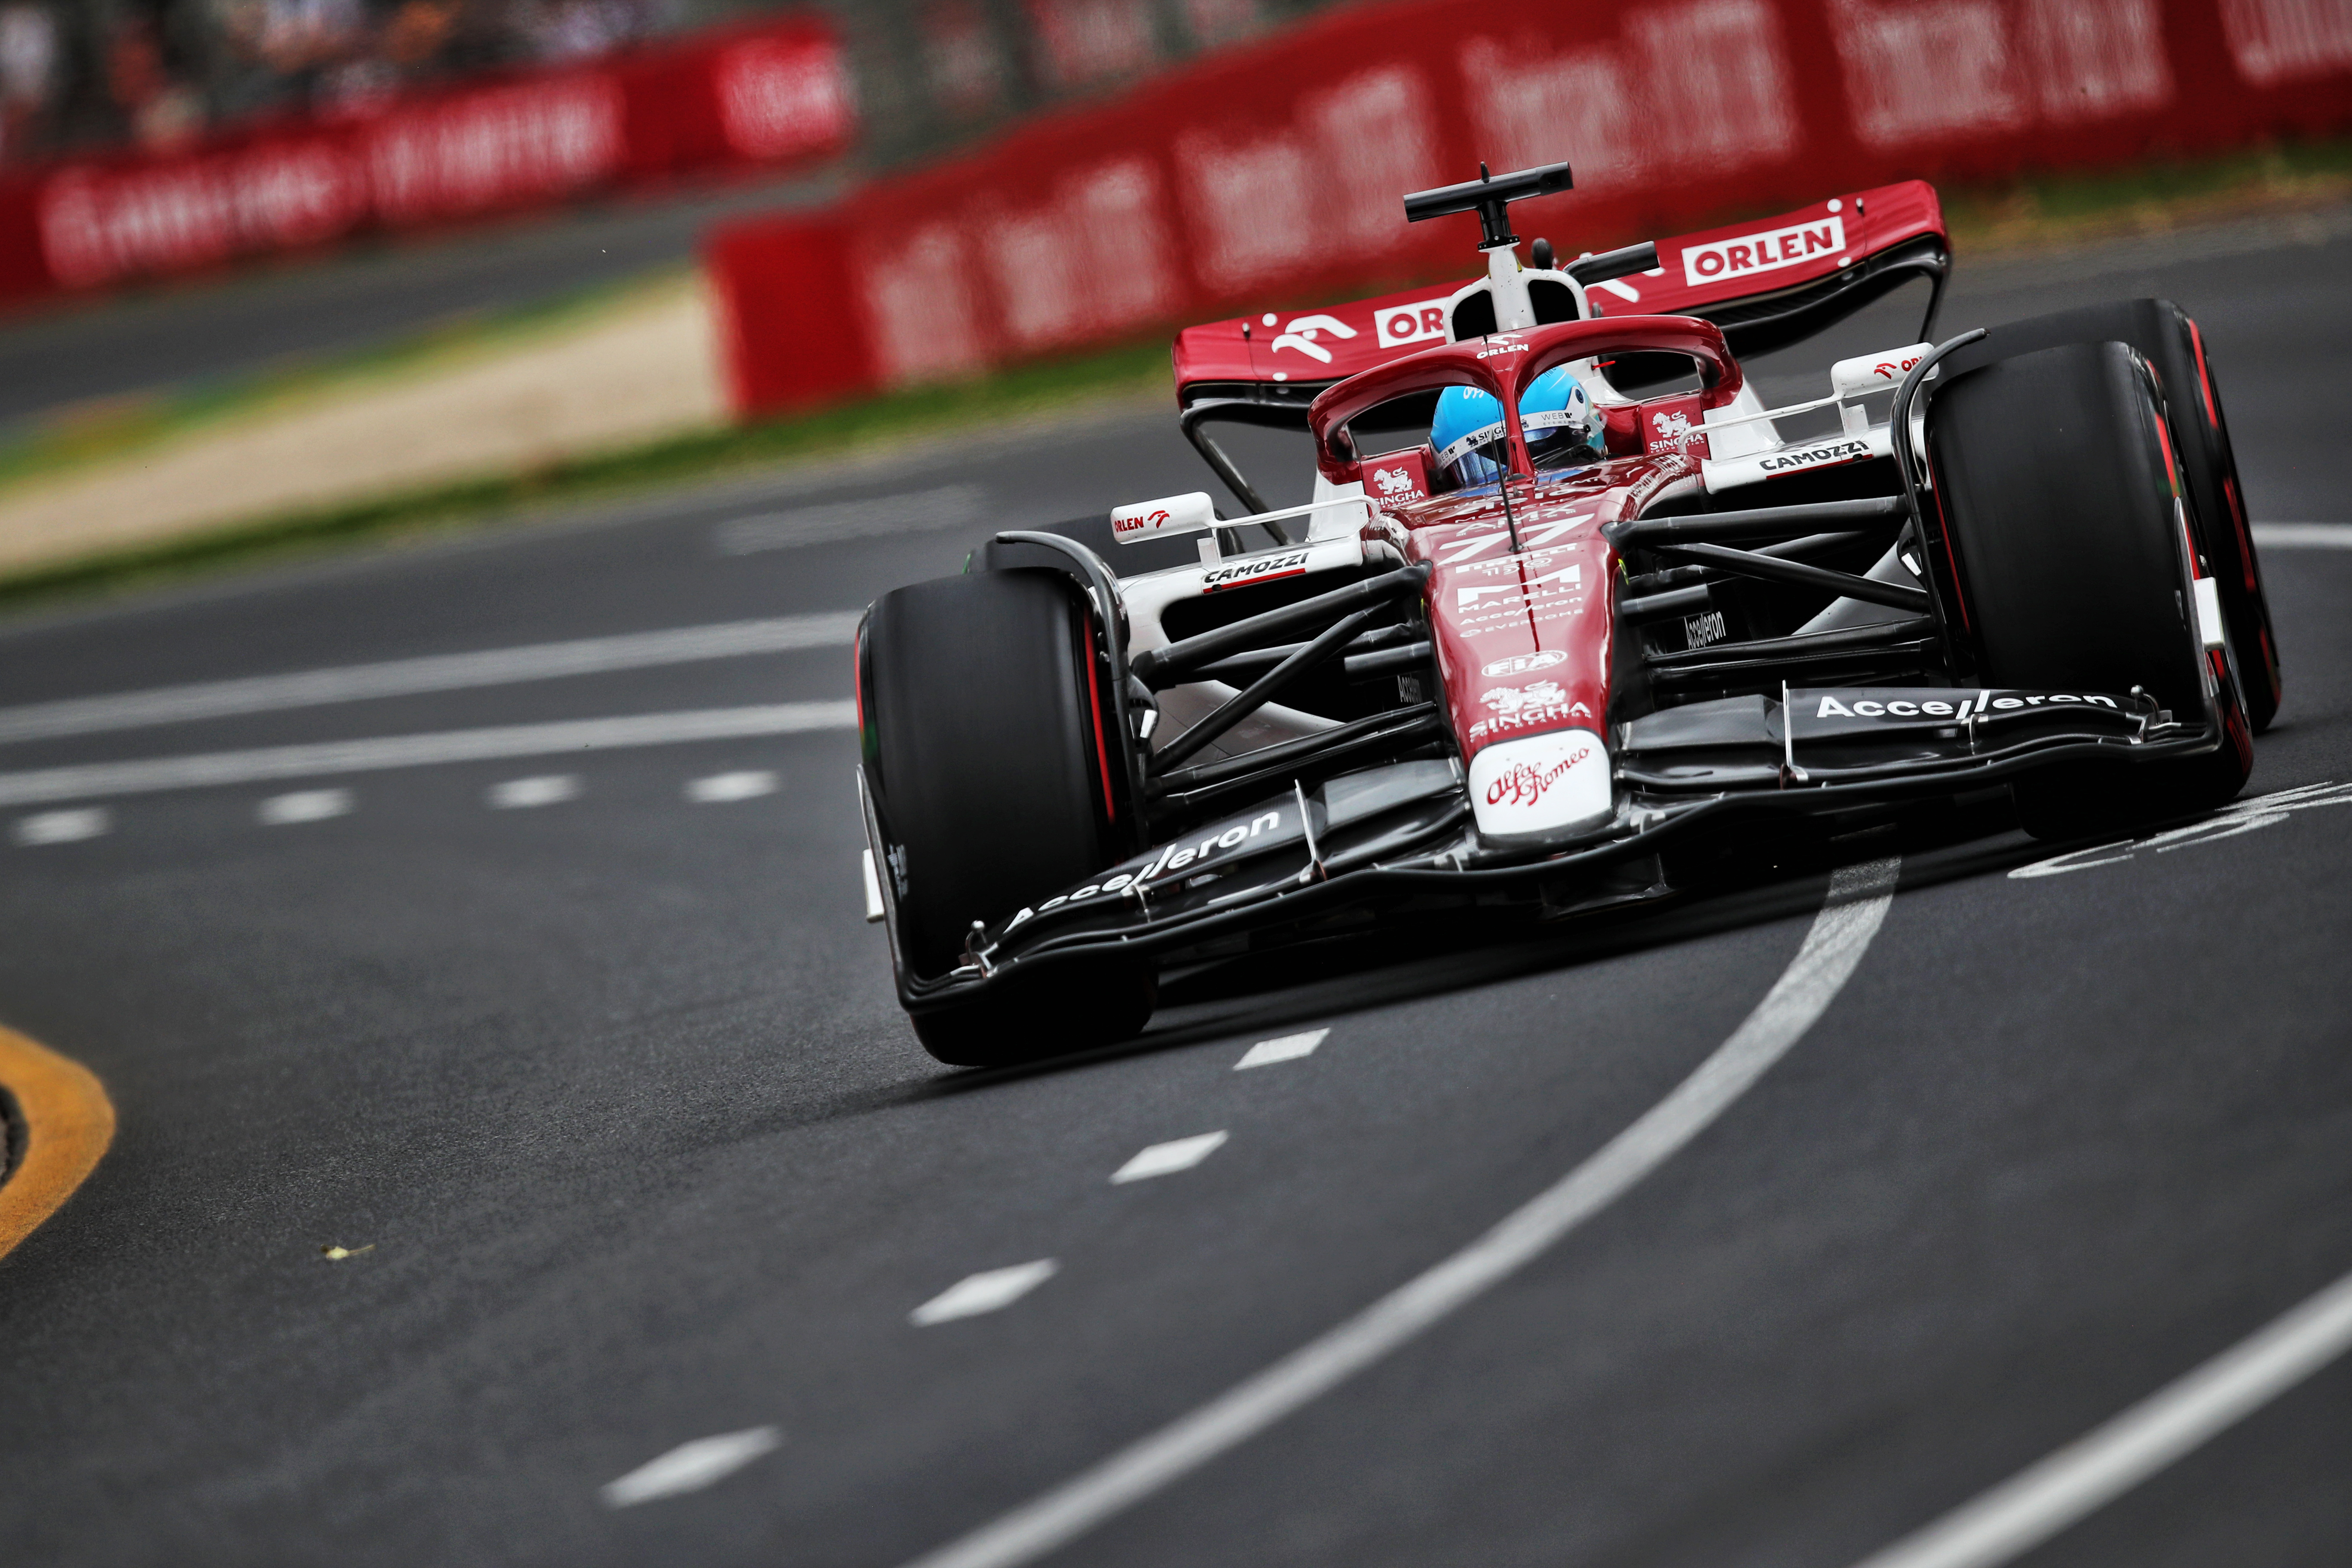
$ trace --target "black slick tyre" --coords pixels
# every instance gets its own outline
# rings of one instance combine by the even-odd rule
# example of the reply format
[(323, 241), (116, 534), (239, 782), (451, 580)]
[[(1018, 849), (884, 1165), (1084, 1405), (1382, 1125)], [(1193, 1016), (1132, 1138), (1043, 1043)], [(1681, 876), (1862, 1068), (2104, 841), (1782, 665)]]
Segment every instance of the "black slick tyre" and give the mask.
[(2252, 769), (2251, 736), (2232, 661), (2209, 659), (2196, 628), (2190, 574), (2174, 504), (2175, 470), (2162, 428), (2163, 412), (2142, 363), (2122, 342), (2070, 344), (1999, 361), (1959, 375), (1936, 396), (1928, 413), (1930, 458), (1960, 591), (1962, 625), (1984, 685), (2120, 694), (2141, 686), (2178, 717), (2193, 724), (2206, 713), (2210, 682), (2224, 722), (2221, 745), (2209, 753), (2151, 763), (2095, 761), (2049, 768), (2019, 777), (2014, 788), (2021, 825), (2037, 837), (2060, 839), (2136, 827), (2215, 809), (2236, 795)]
[(2131, 346), (2157, 374), (2200, 554), (2217, 583), (2239, 667), (2247, 718), (2256, 734), (2269, 726), (2283, 698), (2283, 679), (2263, 581), (2216, 378), (2197, 324), (2171, 300), (2142, 297), (2072, 309), (1994, 327), (1984, 340), (1957, 351), (1946, 363), (1946, 375), (1954, 377), (1980, 365), (2061, 345), (2116, 341)]
[[(877, 599), (860, 633), (858, 666), (862, 762), (886, 847), (878, 873), (892, 881), (899, 960), (912, 976), (935, 981), (959, 966), (974, 921), (995, 926), (1023, 907), (1079, 882), (1118, 857), (1120, 805), (1104, 753), (1109, 718), (1086, 601), (1066, 574), (1026, 569), (975, 573), (898, 588)], [(917, 1013), (917, 1034), (935, 1057), (961, 1066), (1014, 1060), (1091, 1046), (1139, 1031), (1150, 1011), (1149, 967), (1070, 964), (1035, 984), (1003, 983), (966, 1002)]]

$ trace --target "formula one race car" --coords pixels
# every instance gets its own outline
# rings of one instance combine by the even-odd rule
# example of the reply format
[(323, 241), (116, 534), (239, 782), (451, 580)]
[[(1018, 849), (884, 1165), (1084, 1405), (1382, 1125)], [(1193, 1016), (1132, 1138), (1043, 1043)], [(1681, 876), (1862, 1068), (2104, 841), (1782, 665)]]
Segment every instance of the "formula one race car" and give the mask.
[[(1151, 1014), (1160, 966), (1452, 900), (1564, 915), (1666, 894), (1693, 845), (1790, 829), (1855, 831), (1924, 802), (2011, 794), (2021, 825), (2045, 839), (2112, 832), (2216, 808), (2241, 789), (2281, 689), (2262, 585), (2215, 383), (2197, 325), (2166, 300), (2118, 301), (1839, 362), (1822, 398), (1766, 409), (1737, 358), (1801, 341), (1909, 280), (1930, 284), (1929, 326), (1949, 262), (1936, 195), (1917, 182), (1849, 195), (1782, 217), (1558, 264), (1541, 239), (1522, 264), (1506, 204), (1569, 184), (1564, 163), (1406, 196), (1407, 220), (1477, 212), (1487, 274), (1462, 288), (1187, 329), (1175, 345), (1181, 426), (1248, 513), (1225, 518), (1203, 492), (1148, 501), (1058, 530), (998, 533), (960, 576), (893, 590), (869, 607), (856, 648), (869, 914), (888, 930), (899, 996), (927, 1049), (951, 1064), (1007, 1062), (1130, 1037)], [(1269, 510), (1206, 426), (1233, 420), (1310, 431), (1318, 475), (1307, 505)]]

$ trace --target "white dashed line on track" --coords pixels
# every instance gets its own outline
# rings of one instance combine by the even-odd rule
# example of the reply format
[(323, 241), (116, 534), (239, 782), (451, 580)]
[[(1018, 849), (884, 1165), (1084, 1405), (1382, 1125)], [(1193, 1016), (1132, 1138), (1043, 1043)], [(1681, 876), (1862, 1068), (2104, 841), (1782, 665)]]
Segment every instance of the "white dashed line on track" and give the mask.
[(987, 497), (980, 486), (966, 483), (883, 497), (820, 504), (737, 517), (719, 525), (712, 535), (714, 546), (721, 554), (739, 555), (830, 541), (944, 529), (975, 523), (985, 515)]
[(11, 837), (18, 846), (34, 847), (78, 841), (102, 836), (110, 830), (113, 822), (110, 812), (100, 806), (44, 812), (21, 818), (12, 825)]
[(1258, 1068), (1302, 1058), (1313, 1053), (1330, 1032), (1328, 1027), (1257, 1042), (1234, 1065), (1234, 1070)]
[(1130, 1158), (1109, 1177), (1112, 1184), (1123, 1184), (1181, 1172), (1194, 1168), (1228, 1140), (1228, 1132), (1220, 1131), (1150, 1145)]
[(1864, 955), (1893, 900), (1900, 861), (1888, 858), (1836, 871), (1824, 905), (1788, 968), (1738, 1028), (1669, 1094), (1596, 1152), (1461, 1250), (1227, 1392), (1013, 1511), (910, 1563), (907, 1568), (1013, 1568), (1042, 1558), (1277, 1423), (1388, 1355), (1528, 1265), (1626, 1193), (1710, 1126), (1801, 1039), (1837, 995)]
[(861, 612), (845, 611), (653, 631), (176, 686), (0, 709), (0, 742), (99, 732), (362, 700), (437, 692), (723, 658), (845, 646), (852, 640)]
[(0, 774), (0, 807), (179, 789), (530, 756), (562, 756), (578, 752), (855, 728), (855, 703), (845, 700), (800, 701), (738, 708), (660, 713), (270, 747), (252, 750), (55, 767)]
[(624, 1508), (704, 1489), (779, 1447), (782, 1440), (780, 1431), (772, 1425), (688, 1441), (600, 1488), (600, 1496), (608, 1508)]
[(486, 794), (487, 804), (495, 808), (512, 809), (538, 807), (574, 800), (582, 792), (582, 783), (577, 774), (557, 774), (534, 776), (505, 781), (492, 786)]
[(1057, 1261), (1048, 1258), (972, 1274), (916, 1309), (909, 1315), (910, 1321), (919, 1327), (995, 1311), (1012, 1304), (1052, 1277), (1059, 1269)]
[(685, 787), (685, 798), (698, 804), (715, 804), (737, 802), (773, 794), (778, 788), (777, 774), (765, 771), (738, 771), (692, 780)]
[(1874, 1554), (1857, 1568), (1997, 1568), (2029, 1551), (2168, 1467), (2352, 1349), (2352, 1276), (2347, 1276), (2247, 1338), (2113, 1419), (1922, 1530)]
[(262, 826), (281, 826), (315, 822), (349, 815), (355, 808), (352, 792), (341, 788), (289, 793), (262, 800), (257, 807), (256, 819)]

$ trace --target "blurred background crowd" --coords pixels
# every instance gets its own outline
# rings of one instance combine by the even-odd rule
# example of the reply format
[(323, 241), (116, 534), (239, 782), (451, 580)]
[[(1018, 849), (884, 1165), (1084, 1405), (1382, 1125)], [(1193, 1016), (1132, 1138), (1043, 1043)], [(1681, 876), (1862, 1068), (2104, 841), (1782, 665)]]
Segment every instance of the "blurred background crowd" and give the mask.
[(167, 149), (206, 131), (261, 114), (360, 112), (402, 91), (502, 68), (593, 58), (668, 34), (764, 14), (815, 10), (830, 14), (850, 50), (878, 136), (872, 151), (885, 162), (921, 153), (1052, 100), (1125, 81), (1203, 49), (1239, 40), (1322, 5), (1325, 0), (822, 0), (786, 6), (752, 0), (6, 0), (0, 4), (0, 163), (14, 164), (128, 144)]
[(10, 0), (0, 7), (0, 93), (5, 100), (4, 158), (12, 163), (126, 142), (168, 147), (213, 126), (274, 110), (347, 110), (409, 86), (500, 66), (601, 55), (676, 25), (689, 6), (681, 0)]

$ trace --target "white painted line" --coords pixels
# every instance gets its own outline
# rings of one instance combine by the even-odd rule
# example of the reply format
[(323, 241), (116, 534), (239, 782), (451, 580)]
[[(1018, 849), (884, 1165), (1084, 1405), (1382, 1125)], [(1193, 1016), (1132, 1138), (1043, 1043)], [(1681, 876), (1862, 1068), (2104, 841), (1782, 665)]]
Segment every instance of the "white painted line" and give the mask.
[(562, 803), (577, 798), (582, 791), (581, 779), (573, 773), (526, 777), (502, 782), (492, 786), (487, 793), (487, 803), (494, 808), (509, 809), (530, 808)]
[(685, 797), (692, 802), (704, 804), (737, 802), (773, 794), (778, 788), (777, 774), (765, 771), (738, 771), (692, 780), (685, 787)]
[(852, 641), (860, 612), (846, 611), (687, 627), (193, 684), (0, 709), (0, 742), (98, 732), (368, 699), (444, 691), (719, 658), (845, 646)]
[(966, 483), (880, 498), (816, 505), (743, 516), (723, 522), (713, 531), (713, 543), (719, 553), (736, 555), (830, 541), (938, 530), (979, 522), (986, 509), (986, 495), (980, 486)]
[(2273, 826), (2287, 821), (2291, 813), (2323, 806), (2352, 804), (2352, 786), (2323, 782), (2231, 802), (2206, 819), (2141, 838), (2121, 840), (2065, 852), (2009, 871), (2009, 879), (2028, 879), (2065, 874), (2130, 860), (2142, 848), (2166, 853)]
[(2347, 1275), (2252, 1335), (2086, 1435), (1923, 1529), (1870, 1556), (1857, 1568), (1991, 1568), (2021, 1555), (2176, 1461), (2352, 1349), (2352, 1275)]
[(1210, 1402), (1022, 1507), (908, 1564), (908, 1568), (1005, 1568), (1035, 1561), (1268, 1427), (1386, 1356), (1524, 1267), (1617, 1199), (1709, 1126), (1801, 1037), (1834, 998), (1864, 956), (1891, 902), (1900, 862), (1890, 858), (1835, 872), (1827, 900), (1789, 967), (1739, 1027), (1675, 1089), (1587, 1160), (1471, 1244), (1301, 1348)]
[(855, 703), (820, 700), (470, 730), (66, 766), (0, 774), (0, 807), (278, 779), (320, 776), (446, 763), (855, 728)]
[(2304, 547), (2352, 549), (2352, 524), (2331, 522), (2277, 522), (2252, 524), (2252, 531), (2257, 548), (2299, 548)]
[(291, 793), (267, 798), (257, 805), (256, 816), (261, 826), (280, 826), (314, 822), (349, 815), (355, 805), (352, 793), (341, 788)]
[(777, 1448), (783, 1439), (775, 1426), (766, 1426), (688, 1441), (600, 1488), (600, 1496), (608, 1508), (624, 1508), (707, 1488)]
[(1313, 1053), (1330, 1032), (1328, 1027), (1257, 1042), (1234, 1065), (1234, 1070), (1252, 1068), (1302, 1058)]
[(1115, 1184), (1142, 1180), (1189, 1170), (1198, 1165), (1228, 1140), (1228, 1132), (1223, 1131), (1161, 1142), (1146, 1147), (1125, 1163), (1109, 1179)]
[(20, 846), (34, 847), (78, 841), (101, 836), (111, 829), (111, 814), (102, 806), (43, 812), (18, 819), (11, 827), (13, 840)]
[(1013, 1302), (1052, 1277), (1059, 1268), (1055, 1259), (1043, 1259), (972, 1274), (913, 1310), (909, 1321), (919, 1327), (997, 1310)]

